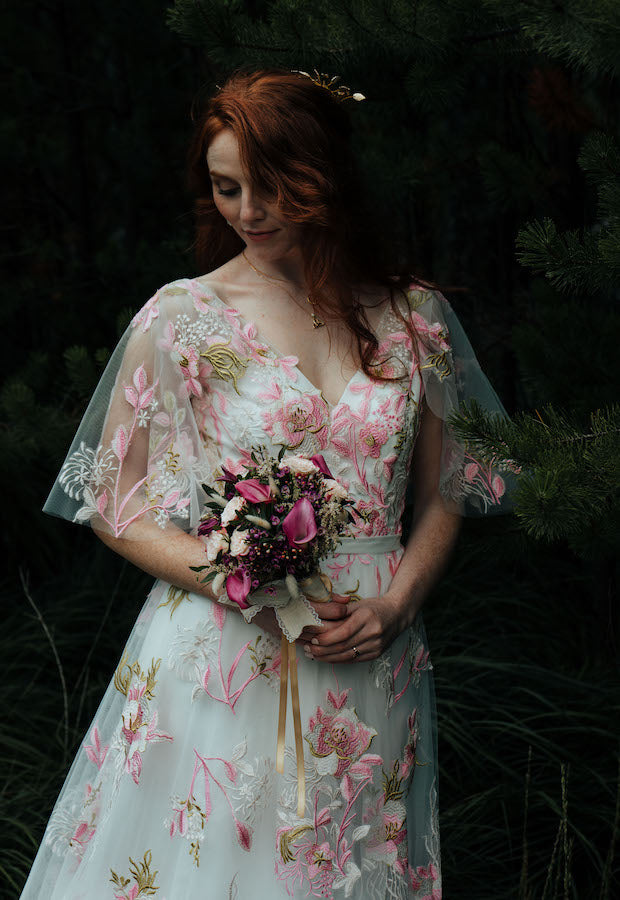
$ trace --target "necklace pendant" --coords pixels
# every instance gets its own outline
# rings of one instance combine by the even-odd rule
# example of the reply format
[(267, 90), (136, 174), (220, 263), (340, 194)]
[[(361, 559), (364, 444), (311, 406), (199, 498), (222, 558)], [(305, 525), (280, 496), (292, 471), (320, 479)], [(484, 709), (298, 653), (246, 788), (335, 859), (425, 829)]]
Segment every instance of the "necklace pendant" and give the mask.
[(319, 319), (317, 315), (313, 311), (312, 316), (313, 322), (313, 326), (314, 328), (318, 328), (324, 326), (325, 323), (321, 320)]

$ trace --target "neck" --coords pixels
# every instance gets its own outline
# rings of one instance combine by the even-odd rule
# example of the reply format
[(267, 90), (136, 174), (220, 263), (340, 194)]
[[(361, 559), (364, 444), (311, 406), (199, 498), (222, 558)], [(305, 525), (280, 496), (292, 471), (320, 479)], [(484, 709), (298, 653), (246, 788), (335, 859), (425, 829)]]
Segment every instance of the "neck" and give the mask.
[(303, 259), (300, 251), (296, 250), (279, 259), (267, 260), (261, 259), (258, 254), (254, 254), (251, 247), (246, 249), (242, 252), (251, 269), (254, 267), (255, 271), (268, 278), (278, 281), (285, 281), (301, 289), (305, 283)]

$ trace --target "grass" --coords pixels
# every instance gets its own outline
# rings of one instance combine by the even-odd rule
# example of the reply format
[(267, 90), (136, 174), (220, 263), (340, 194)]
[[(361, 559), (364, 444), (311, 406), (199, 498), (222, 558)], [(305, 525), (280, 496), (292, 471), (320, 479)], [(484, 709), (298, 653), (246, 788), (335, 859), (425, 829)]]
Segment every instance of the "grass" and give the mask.
[[(474, 531), (463, 543), (452, 568), (428, 605), (426, 618), (435, 670), (439, 734), (442, 855), (446, 900), (612, 900), (619, 887), (617, 844), (620, 826), (619, 769), (620, 675), (600, 654), (601, 638), (595, 617), (586, 617), (592, 580), (580, 564), (539, 554), (491, 556)], [(0, 895), (7, 898), (17, 897), (73, 755), (105, 689), (151, 581), (98, 545), (75, 558), (57, 559), (57, 569), (67, 573), (31, 584), (25, 572), (0, 586), (6, 612), (0, 647), (5, 672), (2, 700), (0, 840), (4, 849), (0, 866)]]

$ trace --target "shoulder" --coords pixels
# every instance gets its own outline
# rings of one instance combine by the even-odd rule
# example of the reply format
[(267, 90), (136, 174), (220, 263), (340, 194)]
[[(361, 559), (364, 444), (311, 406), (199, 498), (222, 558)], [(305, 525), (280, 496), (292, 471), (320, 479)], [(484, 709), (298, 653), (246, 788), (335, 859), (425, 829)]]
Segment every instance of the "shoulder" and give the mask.
[(199, 314), (207, 312), (209, 308), (209, 301), (213, 299), (213, 295), (206, 284), (202, 283), (200, 279), (182, 278), (170, 282), (160, 287), (135, 315), (132, 320), (130, 326), (133, 330), (145, 333), (149, 331), (155, 322), (163, 318), (168, 319), (182, 313), (194, 311)]

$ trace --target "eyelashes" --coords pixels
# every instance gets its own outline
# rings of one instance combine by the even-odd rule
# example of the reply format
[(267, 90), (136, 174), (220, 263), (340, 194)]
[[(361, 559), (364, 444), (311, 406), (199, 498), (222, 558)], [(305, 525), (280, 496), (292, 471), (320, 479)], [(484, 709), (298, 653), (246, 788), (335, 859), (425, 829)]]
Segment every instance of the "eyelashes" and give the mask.
[(217, 188), (218, 195), (228, 197), (234, 196), (238, 192), (238, 188), (226, 189), (226, 190)]

